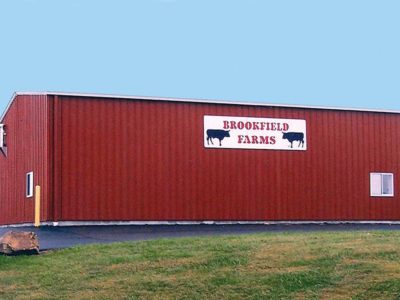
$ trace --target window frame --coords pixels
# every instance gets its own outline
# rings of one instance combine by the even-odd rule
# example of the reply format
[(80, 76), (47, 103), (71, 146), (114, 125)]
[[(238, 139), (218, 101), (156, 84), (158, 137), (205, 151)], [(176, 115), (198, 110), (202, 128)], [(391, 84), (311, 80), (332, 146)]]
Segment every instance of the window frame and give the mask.
[(4, 124), (0, 124), (0, 148), (2, 148), (6, 146), (5, 141), (5, 126)]
[[(373, 197), (394, 197), (394, 173), (380, 172), (371, 172), (370, 175), (370, 196)], [(391, 177), (391, 189), (392, 193), (390, 194), (383, 194), (383, 179), (384, 175), (390, 175)], [(379, 194), (373, 194), (372, 191), (373, 190), (372, 185), (372, 176), (374, 176), (375, 175), (379, 175), (380, 177), (380, 187), (381, 193)]]
[(26, 198), (30, 198), (33, 197), (34, 186), (34, 176), (33, 171), (26, 173), (25, 188), (25, 192)]
[(0, 123), (0, 150), (7, 158), (7, 148), (6, 129), (6, 125), (4, 123)]

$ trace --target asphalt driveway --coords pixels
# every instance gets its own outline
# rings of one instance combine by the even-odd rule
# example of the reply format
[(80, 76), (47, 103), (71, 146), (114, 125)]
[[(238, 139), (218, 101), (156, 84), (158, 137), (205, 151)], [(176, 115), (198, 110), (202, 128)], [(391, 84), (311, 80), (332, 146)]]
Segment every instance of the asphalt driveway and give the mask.
[(31, 231), (36, 232), (39, 238), (41, 250), (53, 249), (71, 247), (77, 245), (96, 243), (108, 243), (124, 241), (134, 241), (166, 238), (219, 235), (242, 234), (248, 233), (271, 232), (295, 232), (324, 231), (340, 231), (363, 230), (400, 230), (400, 224), (393, 225), (387, 224), (312, 224), (301, 225), (297, 224), (289, 225), (279, 224), (277, 225), (145, 225), (141, 226), (137, 225), (123, 226), (78, 226), (62, 227), (44, 226), (40, 228), (30, 227), (6, 228), (0, 228), (0, 236), (9, 230), (24, 231)]

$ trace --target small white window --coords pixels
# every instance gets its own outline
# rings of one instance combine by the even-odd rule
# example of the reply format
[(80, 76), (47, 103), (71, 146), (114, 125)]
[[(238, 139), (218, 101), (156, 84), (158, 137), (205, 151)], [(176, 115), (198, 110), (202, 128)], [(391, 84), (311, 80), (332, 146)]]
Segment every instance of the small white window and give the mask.
[(2, 153), (6, 156), (7, 156), (7, 151), (6, 134), (6, 129), (4, 124), (0, 124), (0, 149)]
[(33, 197), (33, 182), (34, 184), (33, 176), (33, 172), (30, 172), (26, 174), (26, 197)]
[(394, 195), (393, 177), (393, 173), (370, 173), (370, 195), (372, 196), (387, 197), (393, 197)]
[(0, 124), (0, 148), (2, 148), (6, 146), (5, 141), (5, 131), (4, 124)]

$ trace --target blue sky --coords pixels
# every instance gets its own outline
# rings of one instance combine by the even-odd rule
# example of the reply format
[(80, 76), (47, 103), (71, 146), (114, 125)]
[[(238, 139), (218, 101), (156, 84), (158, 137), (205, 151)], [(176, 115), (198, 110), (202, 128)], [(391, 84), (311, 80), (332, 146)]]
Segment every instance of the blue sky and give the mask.
[(0, 110), (2, 111), (14, 91), (58, 91), (104, 93), (132, 95), (219, 99), (260, 102), (396, 109), (400, 110), (400, 1), (338, 0), (333, 1), (309, 0), (240, 0), (145, 0), (141, 1), (125, 0), (0, 0)]

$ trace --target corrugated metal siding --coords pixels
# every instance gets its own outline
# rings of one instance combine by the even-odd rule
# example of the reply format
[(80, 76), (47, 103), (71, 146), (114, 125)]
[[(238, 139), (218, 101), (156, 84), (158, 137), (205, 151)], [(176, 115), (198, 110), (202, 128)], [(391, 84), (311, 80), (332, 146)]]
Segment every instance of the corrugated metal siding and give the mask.
[(41, 185), (42, 189), (42, 211), (41, 209), (42, 220), (48, 220), (49, 178), (47, 171), (49, 162), (48, 139), (48, 107), (47, 96), (18, 96), (13, 102), (3, 121), (6, 126), (8, 153), (7, 157), (0, 153), (0, 224), (12, 224), (29, 222), (33, 222), (34, 216), (34, 198), (25, 198), (25, 177), (27, 172), (34, 171), (34, 185)]
[[(54, 206), (59, 208), (56, 220), (80, 221), (103, 220), (315, 220), (400, 220), (400, 203), (397, 190), (400, 186), (399, 171), (400, 117), (394, 114), (366, 112), (352, 112), (293, 108), (263, 107), (212, 104), (141, 101), (122, 99), (89, 98), (60, 96), (58, 112), (55, 127), (59, 126), (59, 149), (54, 159), (61, 171), (56, 176), (60, 183), (60, 192), (56, 194)], [(251, 117), (299, 118), (307, 121), (308, 151), (244, 150), (238, 149), (205, 149), (203, 145), (203, 118), (205, 114)], [(395, 198), (377, 198), (369, 196), (369, 172), (395, 172)]]

